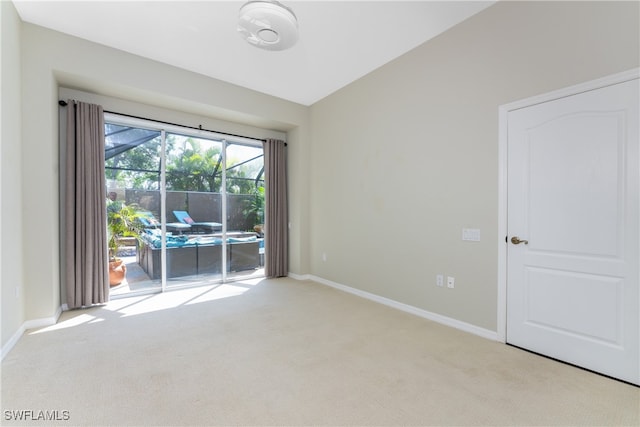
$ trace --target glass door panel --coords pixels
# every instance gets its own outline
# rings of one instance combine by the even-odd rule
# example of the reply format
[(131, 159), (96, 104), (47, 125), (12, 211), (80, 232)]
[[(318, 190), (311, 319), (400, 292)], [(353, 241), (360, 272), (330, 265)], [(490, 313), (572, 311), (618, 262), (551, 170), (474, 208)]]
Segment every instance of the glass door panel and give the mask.
[(160, 166), (161, 144), (160, 131), (106, 123), (105, 128), (105, 172), (107, 191), (107, 209), (108, 231), (111, 257), (122, 259), (126, 268), (124, 279), (119, 283), (112, 283), (111, 294), (116, 295), (149, 290), (159, 290), (161, 286), (159, 249), (154, 252), (151, 248), (160, 247)]
[(166, 187), (167, 271), (167, 286), (179, 286), (223, 280), (224, 258), (222, 201), (220, 192), (223, 176), (223, 142), (172, 133), (167, 133), (166, 142), (166, 168), (165, 183)]
[(264, 165), (263, 146), (251, 146), (234, 143), (227, 143), (226, 156), (226, 172), (225, 176), (226, 192), (228, 259), (229, 278), (234, 278), (263, 275), (264, 255), (264, 236), (263, 232), (264, 222), (264, 182), (263, 177)]

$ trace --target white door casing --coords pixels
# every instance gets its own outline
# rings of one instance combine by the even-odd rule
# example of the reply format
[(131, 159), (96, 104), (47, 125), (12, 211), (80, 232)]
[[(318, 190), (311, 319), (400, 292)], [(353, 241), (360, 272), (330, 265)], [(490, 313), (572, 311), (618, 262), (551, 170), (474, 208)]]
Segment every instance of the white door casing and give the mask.
[[(640, 384), (640, 316), (639, 268), (640, 248), (640, 166), (638, 123), (638, 72), (626, 73), (501, 108), (502, 202), (501, 240), (499, 300), (499, 332), (508, 343), (633, 383)], [(515, 235), (528, 243), (515, 244), (510, 241)]]

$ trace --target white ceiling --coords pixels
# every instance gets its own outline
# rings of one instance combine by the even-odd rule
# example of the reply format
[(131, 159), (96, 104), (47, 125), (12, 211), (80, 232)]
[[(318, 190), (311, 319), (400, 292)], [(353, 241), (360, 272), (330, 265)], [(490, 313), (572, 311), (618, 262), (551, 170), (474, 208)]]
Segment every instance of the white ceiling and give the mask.
[(276, 52), (262, 50), (245, 43), (237, 33), (236, 27), (239, 9), (245, 0), (229, 1), (47, 1), (13, 0), (22, 21), (35, 24), (271, 95), (305, 105), (310, 105), (457, 24), (494, 3), (487, 1), (281, 1), (293, 10), (298, 19), (300, 36), (298, 43), (288, 50)]

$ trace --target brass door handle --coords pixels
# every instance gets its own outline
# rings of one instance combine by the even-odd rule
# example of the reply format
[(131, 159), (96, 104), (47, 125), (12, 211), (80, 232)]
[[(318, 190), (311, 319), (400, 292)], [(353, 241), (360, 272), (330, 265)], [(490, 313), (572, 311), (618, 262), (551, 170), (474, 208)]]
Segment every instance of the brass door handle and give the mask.
[(515, 236), (511, 238), (511, 243), (515, 245), (517, 245), (523, 243), (526, 245), (528, 244), (528, 240), (521, 240), (519, 237)]

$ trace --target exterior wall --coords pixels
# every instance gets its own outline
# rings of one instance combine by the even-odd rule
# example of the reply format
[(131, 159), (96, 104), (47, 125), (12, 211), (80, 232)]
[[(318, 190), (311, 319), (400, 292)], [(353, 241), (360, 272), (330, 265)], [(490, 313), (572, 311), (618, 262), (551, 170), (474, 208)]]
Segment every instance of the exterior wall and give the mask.
[[(639, 63), (639, 4), (635, 2), (499, 2), (448, 31), (311, 106), (312, 142), (311, 146), (310, 269), (312, 275), (493, 331), (497, 329), (497, 247), (502, 236), (498, 236), (498, 107), (502, 104), (637, 67)], [(481, 242), (462, 242), (462, 228), (480, 228)], [(436, 274), (456, 277), (455, 290), (435, 286)]]

